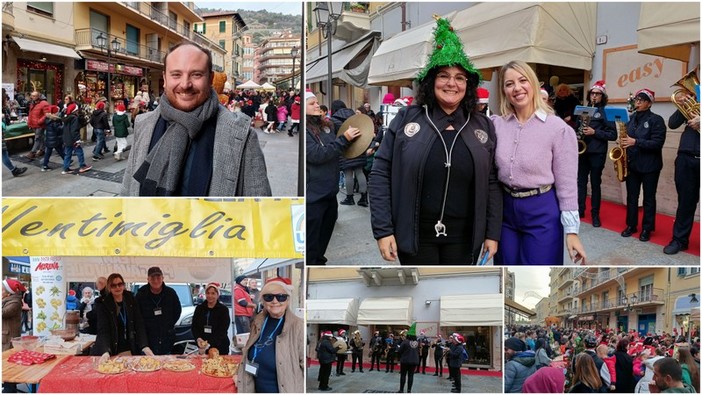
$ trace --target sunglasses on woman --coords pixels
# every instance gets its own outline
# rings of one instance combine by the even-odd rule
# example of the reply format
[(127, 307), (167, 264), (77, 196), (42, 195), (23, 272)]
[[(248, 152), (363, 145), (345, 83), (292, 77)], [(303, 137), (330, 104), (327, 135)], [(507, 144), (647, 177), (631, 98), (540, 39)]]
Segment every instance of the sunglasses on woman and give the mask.
[(289, 295), (285, 294), (264, 294), (262, 296), (265, 302), (272, 302), (274, 298), (278, 300), (278, 302), (285, 302), (288, 298)]

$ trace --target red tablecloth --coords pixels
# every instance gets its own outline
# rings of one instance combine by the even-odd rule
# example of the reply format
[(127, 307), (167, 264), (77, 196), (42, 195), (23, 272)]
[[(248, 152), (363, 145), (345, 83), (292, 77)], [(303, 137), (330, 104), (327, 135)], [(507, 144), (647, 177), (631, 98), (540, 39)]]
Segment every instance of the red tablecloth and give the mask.
[(57, 366), (41, 380), (38, 393), (93, 393), (108, 392), (115, 393), (128, 392), (145, 393), (201, 393), (206, 392), (229, 393), (236, 393), (236, 388), (232, 378), (215, 378), (200, 373), (201, 361), (198, 357), (191, 361), (197, 366), (195, 370), (187, 372), (173, 372), (162, 369), (154, 372), (142, 372), (128, 371), (124, 373), (112, 375), (102, 374), (95, 370), (92, 357), (71, 356)]

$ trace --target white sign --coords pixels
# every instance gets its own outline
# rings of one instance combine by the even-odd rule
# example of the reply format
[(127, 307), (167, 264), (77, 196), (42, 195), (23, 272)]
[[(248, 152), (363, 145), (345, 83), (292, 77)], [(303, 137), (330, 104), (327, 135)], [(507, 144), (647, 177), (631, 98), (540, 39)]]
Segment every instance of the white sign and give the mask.
[(439, 333), (439, 326), (437, 322), (416, 322), (416, 335), (419, 336), (423, 332), (426, 337), (431, 338), (438, 337)]
[(49, 336), (51, 329), (59, 329), (63, 327), (63, 320), (66, 310), (67, 286), (64, 274), (64, 263), (61, 257), (30, 257), (31, 277), (32, 281), (33, 321), (33, 331), (34, 335), (43, 336)]

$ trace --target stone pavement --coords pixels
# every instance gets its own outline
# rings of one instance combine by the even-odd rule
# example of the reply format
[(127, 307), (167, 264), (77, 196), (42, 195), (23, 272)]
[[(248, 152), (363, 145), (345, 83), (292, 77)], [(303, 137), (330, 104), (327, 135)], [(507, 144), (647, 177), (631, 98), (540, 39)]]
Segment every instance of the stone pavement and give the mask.
[[(3, 165), (2, 176), (2, 196), (62, 196), (66, 197), (89, 196), (111, 197), (119, 194), (127, 160), (115, 161), (111, 153), (105, 155), (104, 159), (97, 161), (91, 160), (94, 143), (90, 142), (83, 147), (86, 164), (94, 166), (91, 171), (81, 174), (61, 175), (62, 165), (60, 157), (54, 153), (50, 160), (49, 166), (55, 170), (45, 172), (41, 172), (41, 160), (30, 161), (24, 157), (29, 149), (19, 152), (11, 152), (11, 159), (16, 166), (25, 166), (29, 168), (21, 177), (14, 177)], [(266, 134), (255, 128), (264, 154), (273, 196), (297, 196), (298, 136), (290, 137), (286, 133)], [(115, 143), (114, 136), (107, 139), (107, 148), (112, 149)], [(128, 144), (133, 144), (133, 133), (129, 133)], [(77, 158), (74, 158), (73, 168), (78, 166)]]
[[(619, 233), (602, 228), (595, 228), (587, 223), (582, 223), (580, 229), (580, 238), (585, 247), (589, 265), (617, 266), (622, 265), (700, 265), (700, 257), (685, 252), (681, 252), (675, 255), (664, 255), (662, 246), (648, 242), (640, 242), (637, 237), (622, 238)], [(382, 259), (378, 250), (376, 242), (373, 237), (370, 222), (370, 212), (368, 207), (339, 205), (339, 215), (330, 244), (325, 255), (328, 259), (327, 265), (354, 265), (385, 266), (400, 265), (396, 262), (387, 262)], [(339, 203), (347, 196), (343, 188), (337, 196)], [(355, 202), (360, 198), (360, 194), (356, 193)], [(568, 262), (568, 258), (564, 251), (564, 261)]]
[[(335, 376), (335, 363), (332, 368), (329, 384), (333, 393), (395, 393), (399, 391), (400, 380), (399, 365), (396, 365), (395, 373), (385, 373), (383, 364), (381, 364), (381, 371), (369, 371), (370, 363), (364, 369), (364, 374), (357, 371), (352, 373), (349, 366), (345, 365), (344, 376)], [(490, 372), (492, 375), (484, 375), (479, 372), (472, 373), (462, 375), (462, 393), (502, 393), (502, 378), (500, 372)], [(448, 371), (445, 367), (443, 377), (433, 376), (433, 370), (427, 369), (427, 374), (415, 374), (412, 390), (413, 393), (451, 393), (452, 384), (447, 378)], [(319, 364), (313, 363), (307, 370), (306, 387), (306, 393), (326, 393), (318, 389), (318, 382)]]

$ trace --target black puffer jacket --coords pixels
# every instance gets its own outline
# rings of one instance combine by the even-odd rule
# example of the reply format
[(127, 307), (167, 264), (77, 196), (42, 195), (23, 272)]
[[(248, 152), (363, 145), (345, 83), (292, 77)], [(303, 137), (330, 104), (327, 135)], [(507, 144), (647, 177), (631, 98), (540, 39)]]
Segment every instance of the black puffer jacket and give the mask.
[(45, 129), (45, 145), (47, 149), (54, 148), (59, 148), (63, 146), (63, 125), (60, 118), (53, 114), (47, 114), (45, 121), (46, 126)]
[(103, 109), (99, 109), (92, 112), (90, 119), (90, 124), (94, 129), (98, 129), (109, 130), (110, 128), (109, 121), (109, 117), (107, 113)]

